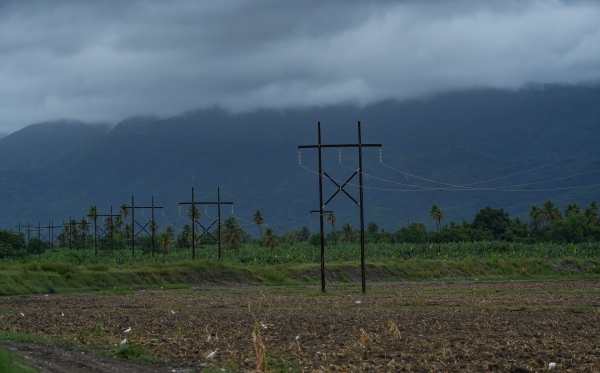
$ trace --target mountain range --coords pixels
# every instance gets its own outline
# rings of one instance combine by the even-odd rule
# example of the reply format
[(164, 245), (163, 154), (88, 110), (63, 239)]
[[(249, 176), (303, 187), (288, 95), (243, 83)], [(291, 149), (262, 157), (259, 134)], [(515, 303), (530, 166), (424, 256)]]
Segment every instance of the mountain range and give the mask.
[[(321, 122), (323, 144), (357, 143), (357, 121), (361, 121), (363, 143), (382, 143), (380, 163), (379, 148), (363, 148), (365, 217), (386, 230), (395, 230), (409, 222), (423, 221), (433, 230), (434, 224), (427, 214), (432, 204), (438, 204), (444, 212), (445, 221), (471, 221), (476, 210), (490, 206), (504, 209), (514, 216), (526, 217), (530, 206), (551, 199), (561, 208), (573, 202), (583, 205), (598, 199), (598, 186), (581, 187), (600, 183), (599, 173), (595, 171), (600, 163), (600, 88), (596, 86), (545, 85), (516, 90), (475, 89), (444, 93), (425, 98), (403, 101), (388, 100), (369, 105), (352, 104), (279, 110), (261, 109), (243, 113), (234, 113), (218, 108), (190, 111), (168, 118), (145, 116), (127, 118), (113, 127), (68, 120), (59, 120), (31, 125), (0, 139), (0, 228), (7, 229), (26, 223), (46, 225), (51, 220), (56, 225), (72, 217), (80, 220), (94, 204), (103, 215), (125, 203), (149, 206), (154, 195), (155, 204), (165, 209), (155, 211), (160, 227), (172, 224), (178, 228), (186, 222), (185, 206), (180, 209), (178, 203), (190, 201), (193, 186), (196, 201), (216, 201), (218, 186), (222, 201), (233, 202), (233, 213), (250, 233), (258, 234), (251, 221), (252, 214), (259, 209), (278, 233), (306, 226), (318, 231), (318, 216), (308, 211), (318, 208), (317, 149), (303, 149), (298, 165), (298, 145), (317, 144), (317, 122)], [(340, 185), (358, 168), (357, 150), (349, 148), (323, 149), (323, 169)], [(358, 228), (359, 216), (357, 205), (340, 192), (325, 209), (335, 211), (339, 225), (348, 222)], [(201, 207), (202, 221), (208, 224), (216, 215), (216, 206)], [(338, 189), (333, 183), (324, 178), (324, 200)], [(346, 190), (358, 201), (357, 176), (349, 182)], [(142, 225), (151, 218), (149, 209), (134, 212)], [(231, 206), (222, 206), (223, 218), (232, 214)]]

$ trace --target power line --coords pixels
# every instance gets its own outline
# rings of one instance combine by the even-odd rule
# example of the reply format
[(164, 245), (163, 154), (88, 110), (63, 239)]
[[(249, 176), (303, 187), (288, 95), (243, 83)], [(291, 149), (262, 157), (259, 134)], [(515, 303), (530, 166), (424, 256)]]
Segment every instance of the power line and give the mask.
[(477, 182), (466, 184), (457, 185), (445, 183), (441, 182), (420, 177), (397, 169), (380, 162), (384, 166), (402, 174), (417, 178), (423, 180), (444, 185), (460, 188), (464, 188), (465, 187), (504, 179), (545, 168), (580, 156), (596, 150), (600, 148), (599, 146), (580, 153), (549, 163), (530, 169), (523, 171), (500, 177)]
[[(363, 186), (363, 188), (368, 189), (384, 191), (401, 192), (421, 192), (442, 190), (453, 191), (487, 191), (510, 192), (534, 192), (551, 191), (562, 190), (579, 189), (589, 187), (599, 186), (600, 183), (596, 184), (591, 184), (578, 186), (566, 187), (551, 188), (541, 189), (506, 189), (484, 188), (466, 188), (462, 189), (452, 188), (433, 188), (417, 190), (411, 189), (403, 189), (381, 188), (375, 187)], [(318, 172), (310, 169), (302, 165), (299, 166), (314, 174), (318, 175)], [(355, 184), (348, 183), (348, 185), (359, 187), (359, 185)], [(334, 179), (335, 181), (344, 182), (340, 180)]]

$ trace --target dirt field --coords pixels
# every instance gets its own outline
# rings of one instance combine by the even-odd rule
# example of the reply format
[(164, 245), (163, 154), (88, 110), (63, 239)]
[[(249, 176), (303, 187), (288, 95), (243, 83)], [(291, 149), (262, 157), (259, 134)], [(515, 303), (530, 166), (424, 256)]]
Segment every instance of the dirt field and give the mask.
[[(409, 284), (372, 286), (365, 297), (355, 288), (331, 288), (329, 295), (321, 296), (312, 289), (250, 289), (222, 291), (192, 291), (184, 292), (142, 291), (132, 295), (101, 296), (95, 295), (55, 295), (0, 299), (0, 330), (35, 334), (45, 339), (62, 338), (72, 342), (72, 348), (46, 346), (42, 344), (7, 342), (6, 348), (23, 351), (43, 372), (143, 372), (185, 372), (219, 368), (235, 371), (250, 371), (258, 367), (252, 335), (257, 321), (269, 369), (275, 371), (401, 371), (424, 372), (448, 371), (465, 372), (546, 372), (551, 362), (557, 363), (553, 371), (600, 372), (600, 282), (509, 282), (505, 283)], [(103, 349), (113, 348), (126, 338), (129, 345), (143, 345), (147, 353), (165, 360), (148, 366), (120, 359), (79, 352), (82, 346)], [(207, 361), (206, 356), (217, 348), (216, 358)], [(63, 366), (52, 371), (52, 364)]]

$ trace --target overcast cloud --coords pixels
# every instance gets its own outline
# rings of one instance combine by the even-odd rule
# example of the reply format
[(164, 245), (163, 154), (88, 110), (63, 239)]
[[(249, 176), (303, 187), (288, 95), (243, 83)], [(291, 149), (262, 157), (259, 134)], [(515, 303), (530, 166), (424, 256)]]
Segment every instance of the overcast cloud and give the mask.
[(598, 81), (600, 77), (600, 2), (502, 0), (488, 1), (300, 1), (207, 1), (187, 0), (165, 1), (40, 1), (0, 2), (0, 132), (10, 132), (32, 123), (62, 118), (113, 124), (128, 116), (154, 114), (162, 116), (174, 115), (186, 110), (217, 105), (236, 111), (250, 110), (257, 107), (278, 108), (332, 104), (349, 101), (364, 104), (388, 98), (412, 98), (441, 91), (473, 87), (496, 87), (514, 89), (532, 83), (577, 83)]

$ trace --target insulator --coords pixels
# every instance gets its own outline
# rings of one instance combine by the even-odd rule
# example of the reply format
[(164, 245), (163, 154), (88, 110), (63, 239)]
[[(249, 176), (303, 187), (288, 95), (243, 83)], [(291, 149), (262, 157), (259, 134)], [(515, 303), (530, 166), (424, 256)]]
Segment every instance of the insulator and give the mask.
[(380, 146), (379, 151), (379, 156), (380, 164), (382, 164), (382, 149)]
[(338, 150), (339, 163), (341, 164), (342, 162), (342, 153), (341, 146)]
[(231, 214), (234, 215), (234, 206), (232, 203), (231, 208)]
[(207, 205), (205, 205), (205, 215), (208, 215), (207, 210)]
[(301, 151), (299, 148), (298, 153), (298, 164), (301, 165)]

